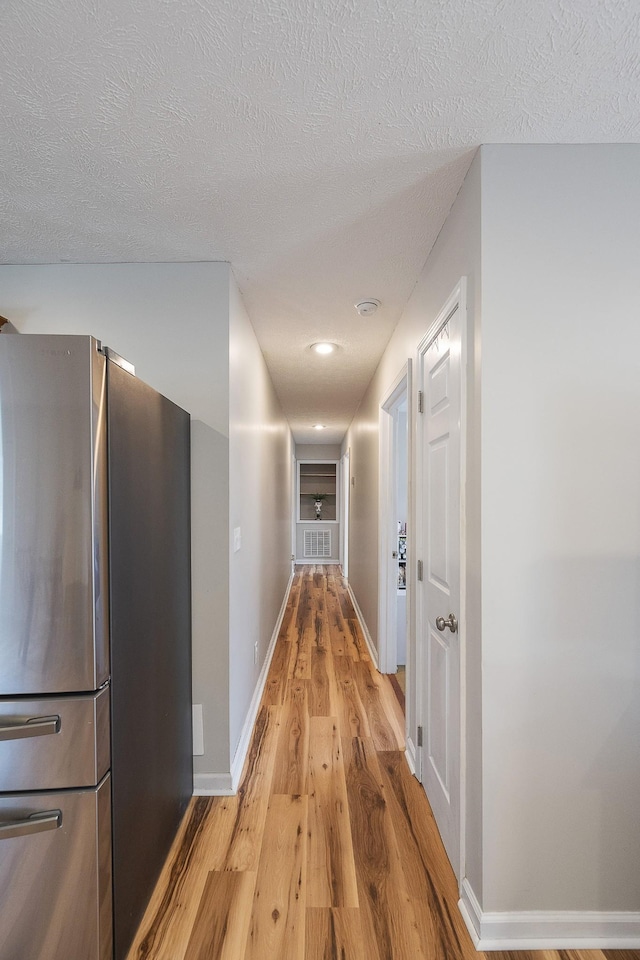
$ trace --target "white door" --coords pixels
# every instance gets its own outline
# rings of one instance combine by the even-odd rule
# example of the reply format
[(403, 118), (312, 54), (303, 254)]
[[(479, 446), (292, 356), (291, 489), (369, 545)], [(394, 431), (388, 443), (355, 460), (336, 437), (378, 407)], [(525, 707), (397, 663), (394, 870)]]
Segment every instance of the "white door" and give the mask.
[(460, 605), (461, 429), (461, 336), (465, 310), (462, 283), (450, 298), (418, 349), (418, 384), (422, 394), (418, 420), (418, 489), (417, 505), (419, 565), (417, 591), (417, 624), (420, 664), (422, 747), (420, 761), (421, 777), (450, 861), (458, 878), (461, 870), (460, 803), (461, 700), (460, 683)]

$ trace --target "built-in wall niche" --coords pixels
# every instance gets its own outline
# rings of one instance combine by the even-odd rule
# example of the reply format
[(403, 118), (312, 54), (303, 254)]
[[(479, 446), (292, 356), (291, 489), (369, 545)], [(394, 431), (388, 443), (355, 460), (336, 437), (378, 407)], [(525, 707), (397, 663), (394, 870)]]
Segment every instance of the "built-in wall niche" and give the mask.
[(328, 522), (337, 521), (337, 461), (298, 461), (298, 521), (319, 521)]

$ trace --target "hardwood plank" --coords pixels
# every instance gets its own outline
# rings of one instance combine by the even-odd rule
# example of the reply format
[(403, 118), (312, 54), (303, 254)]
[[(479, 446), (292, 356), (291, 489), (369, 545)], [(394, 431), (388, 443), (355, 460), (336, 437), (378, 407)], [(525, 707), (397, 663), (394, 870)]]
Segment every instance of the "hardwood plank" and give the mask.
[(236, 817), (238, 802), (236, 797), (224, 798), (198, 798), (192, 799), (128, 954), (128, 960), (141, 960), (148, 958), (155, 960), (182, 960), (187, 946), (208, 872), (217, 867), (226, 854), (226, 848)]
[(540, 951), (476, 953), (457, 907), (458, 889), (423, 788), (411, 774), (404, 759), (404, 719), (386, 677), (381, 677), (367, 659), (361, 629), (352, 611), (339, 568), (310, 565), (297, 568), (237, 798), (197, 798), (190, 805), (127, 960), (382, 960), (560, 960), (640, 960), (640, 951)]
[(404, 709), (395, 693), (394, 687), (392, 683), (393, 675), (388, 675), (380, 674), (375, 670), (375, 675), (379, 678), (380, 682), (379, 690), (382, 704), (388, 720), (394, 731), (398, 744), (400, 750), (405, 750), (406, 746), (406, 738), (405, 731), (406, 721)]
[(361, 650), (360, 650), (357, 624), (355, 619), (345, 619), (344, 620), (346, 635), (345, 655), (349, 657), (355, 662), (361, 660)]
[(337, 685), (333, 663), (333, 658), (329, 650), (323, 648), (311, 647), (311, 679), (309, 683), (309, 699), (308, 703), (310, 716), (336, 716), (338, 709), (338, 694)]
[(552, 950), (530, 951), (492, 951), (484, 955), (490, 960), (569, 960), (569, 956), (573, 960), (603, 960), (603, 954), (599, 951), (576, 951)]
[(290, 679), (307, 680), (311, 679), (311, 651), (313, 627), (307, 627), (297, 633), (296, 637), (292, 640), (293, 645), (288, 674)]
[(358, 909), (308, 907), (306, 913), (306, 939), (304, 960), (368, 960), (365, 954)]
[(354, 663), (352, 667), (358, 690), (369, 723), (370, 731), (376, 750), (382, 751), (395, 750), (399, 749), (399, 743), (394, 731), (394, 727), (389, 721), (386, 706), (383, 702), (381, 693), (382, 681), (381, 675), (376, 671), (369, 662), (360, 661)]
[(378, 754), (379, 767), (384, 794), (401, 857), (402, 869), (408, 894), (414, 900), (431, 902), (433, 895), (433, 883), (426, 868), (415, 840), (411, 823), (408, 818), (401, 779), (398, 775), (398, 763), (404, 763), (403, 754), (396, 752), (382, 752)]
[(301, 578), (299, 573), (295, 573), (294, 577), (285, 608), (278, 639), (282, 638), (286, 640), (290, 639), (290, 632), (297, 619), (297, 614), (301, 585)]
[(238, 792), (238, 812), (229, 843), (224, 869), (242, 871), (256, 871), (261, 847), (277, 744), (281, 708), (262, 706), (258, 715), (243, 777)]
[(346, 621), (351, 639), (352, 646), (355, 651), (354, 659), (366, 661), (370, 661), (370, 656), (360, 621), (355, 616)]
[(334, 657), (334, 665), (338, 690), (341, 701), (339, 715), (341, 737), (370, 737), (371, 733), (367, 717), (358, 690), (352, 669), (353, 661), (348, 657)]
[[(559, 950), (557, 953), (557, 960), (604, 960), (604, 955), (603, 951), (597, 950)], [(627, 953), (627, 960), (637, 960), (640, 955), (640, 951), (608, 951), (614, 956), (614, 960), (624, 960), (621, 954)]]
[(406, 708), (406, 696), (399, 683), (396, 674), (388, 674), (389, 680), (394, 692), (404, 714)]
[(258, 872), (245, 956), (245, 960), (299, 960), (304, 955), (306, 896), (304, 878), (306, 871), (308, 797), (275, 795), (270, 798), (265, 825), (263, 851)]
[(207, 879), (190, 939), (183, 960), (238, 960), (244, 953), (248, 931), (247, 918), (250, 914), (257, 874), (244, 872), (210, 872)]
[(313, 648), (328, 651), (331, 646), (330, 631), (327, 617), (325, 593), (323, 588), (318, 599), (314, 601), (315, 608), (313, 612), (313, 629), (314, 631), (312, 639)]
[(351, 619), (356, 620), (357, 618), (354, 607), (348, 592), (347, 585), (347, 581), (341, 578), (340, 588), (338, 595), (343, 617), (346, 621)]
[(335, 577), (327, 577), (327, 584), (325, 592), (325, 608), (329, 631), (332, 651), (335, 656), (347, 656), (348, 629), (342, 614)]
[(607, 953), (611, 954), (610, 960), (640, 960), (640, 951), (624, 951), (576, 950), (543, 950), (539, 951), (492, 951), (486, 954), (487, 960), (604, 960)]
[(357, 877), (362, 929), (366, 955), (381, 960), (425, 960), (429, 955), (422, 945), (412, 903), (407, 893), (398, 850), (383, 790), (375, 753), (372, 742), (359, 738), (343, 740), (348, 800)]
[(312, 626), (312, 593), (313, 583), (312, 576), (306, 574), (301, 577), (298, 602), (295, 620), (293, 621), (290, 633), (292, 639), (303, 634), (305, 630)]
[(294, 679), (287, 683), (286, 705), (282, 709), (271, 788), (271, 792), (277, 794), (306, 794), (309, 746), (309, 721), (307, 681)]
[(379, 758), (381, 773), (386, 775), (391, 783), (400, 807), (408, 823), (424, 865), (427, 872), (437, 886), (442, 896), (447, 898), (450, 904), (457, 904), (459, 894), (456, 879), (446, 854), (427, 798), (422, 786), (416, 778), (412, 776), (403, 756), (395, 753), (381, 754)]
[(307, 872), (307, 904), (314, 907), (355, 907), (359, 904), (341, 743), (337, 720), (331, 717), (317, 717), (310, 719), (309, 759), (309, 854)]
[[(379, 767), (394, 829), (401, 851), (403, 871), (411, 894), (422, 903), (418, 917), (423, 942), (430, 955), (439, 960), (475, 960), (478, 956), (457, 906), (458, 896), (457, 883), (443, 846), (425, 794), (420, 783), (411, 775), (402, 752), (390, 752), (378, 754)], [(416, 819), (418, 810), (422, 810), (422, 818)]]
[(292, 647), (291, 643), (282, 636), (282, 631), (276, 644), (265, 687), (262, 700), (263, 705), (279, 706), (283, 704), (287, 679), (289, 671), (289, 663)]

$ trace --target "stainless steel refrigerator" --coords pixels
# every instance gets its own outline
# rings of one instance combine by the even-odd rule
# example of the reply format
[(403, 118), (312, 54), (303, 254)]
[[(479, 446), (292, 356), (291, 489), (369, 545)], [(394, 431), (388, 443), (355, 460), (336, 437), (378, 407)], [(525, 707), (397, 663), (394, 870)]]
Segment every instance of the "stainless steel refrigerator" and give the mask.
[(192, 791), (190, 617), (189, 416), (138, 379), (129, 368), (91, 337), (0, 334), (0, 960), (124, 960)]

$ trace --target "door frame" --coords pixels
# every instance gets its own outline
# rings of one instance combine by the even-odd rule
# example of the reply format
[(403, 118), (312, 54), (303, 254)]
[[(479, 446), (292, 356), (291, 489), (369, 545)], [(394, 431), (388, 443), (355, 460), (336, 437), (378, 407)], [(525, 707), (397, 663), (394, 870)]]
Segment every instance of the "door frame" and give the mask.
[[(460, 364), (459, 477), (460, 493), (459, 516), (459, 550), (460, 600), (458, 623), (459, 651), (459, 798), (459, 861), (454, 867), (460, 888), (465, 877), (466, 797), (466, 650), (467, 620), (466, 609), (467, 581), (466, 558), (466, 522), (467, 426), (467, 367), (468, 341), (467, 278), (462, 276), (418, 345), (416, 353), (416, 390), (425, 395), (421, 359), (451, 317), (459, 310), (460, 324)], [(423, 499), (419, 493), (423, 488), (422, 466), (423, 462), (423, 436), (422, 421), (418, 412), (415, 419), (415, 495), (414, 502), (416, 558), (425, 558), (426, 545), (423, 540)], [(425, 727), (426, 703), (424, 648), (420, 641), (424, 628), (423, 591), (416, 590), (415, 615), (416, 650), (416, 675), (417, 723)], [(416, 774), (422, 783), (424, 773), (423, 754), (424, 746), (416, 750)], [(416, 411), (420, 407), (416, 398)]]
[(292, 454), (291, 473), (291, 500), (290, 504), (291, 510), (291, 574), (295, 573), (296, 560), (297, 556), (297, 526), (296, 515), (297, 479), (297, 463), (295, 449)]
[[(407, 411), (407, 503), (409, 513), (412, 505), (411, 489), (412, 433), (410, 426), (412, 419), (412, 360), (408, 359), (383, 397), (379, 409), (379, 526), (378, 547), (379, 551), (378, 616), (378, 646), (379, 668), (382, 673), (395, 673), (397, 669), (397, 566), (391, 553), (397, 549), (397, 497), (395, 480), (396, 412), (400, 402), (406, 399)], [(407, 677), (410, 671), (409, 614), (411, 593), (408, 556), (407, 561)], [(412, 530), (409, 515), (406, 529)], [(408, 539), (410, 548), (412, 536)]]
[(340, 484), (342, 491), (340, 515), (341, 527), (340, 535), (341, 539), (341, 545), (340, 560), (344, 577), (348, 579), (349, 553), (349, 522), (350, 500), (350, 447), (344, 453), (340, 462)]

